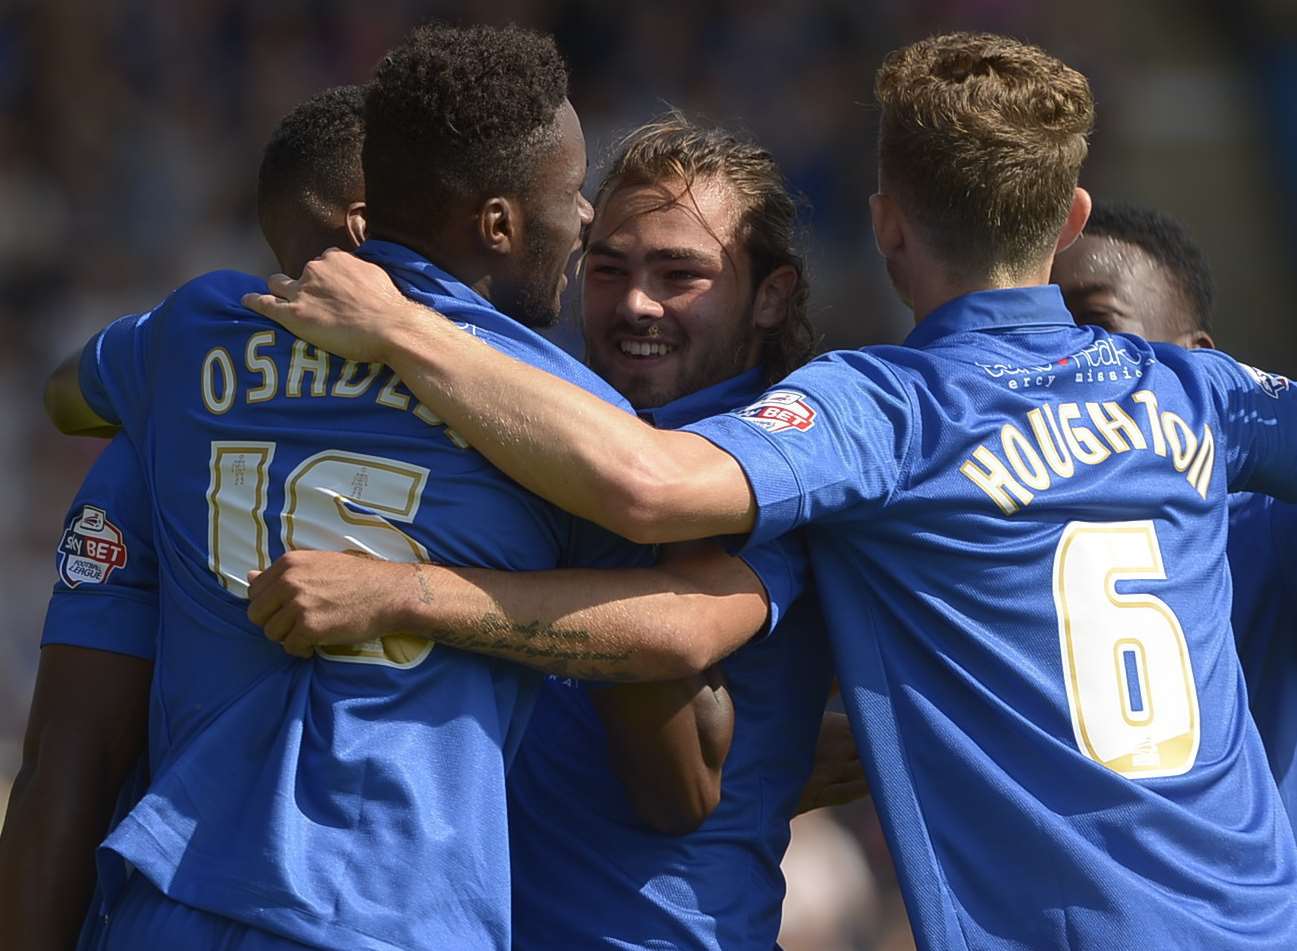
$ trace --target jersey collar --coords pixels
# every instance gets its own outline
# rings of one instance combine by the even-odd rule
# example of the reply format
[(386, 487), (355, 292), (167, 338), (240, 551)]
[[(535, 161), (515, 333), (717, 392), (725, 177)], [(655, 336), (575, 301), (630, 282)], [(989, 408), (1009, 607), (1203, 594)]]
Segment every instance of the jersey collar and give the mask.
[(471, 288), (413, 250), (398, 243), (376, 239), (371, 239), (364, 242), (356, 251), (359, 256), (406, 280), (415, 288), (425, 292), (451, 296), (461, 301), (494, 310), (494, 305)]
[(638, 415), (658, 428), (676, 429), (708, 417), (748, 405), (766, 389), (763, 368), (756, 367), (721, 382), (686, 395), (657, 408), (637, 410)]
[(1003, 331), (1037, 327), (1076, 326), (1063, 301), (1060, 288), (1055, 284), (974, 292), (951, 300), (930, 313), (909, 335), (904, 342), (906, 346), (922, 348), (945, 336), (974, 331)]

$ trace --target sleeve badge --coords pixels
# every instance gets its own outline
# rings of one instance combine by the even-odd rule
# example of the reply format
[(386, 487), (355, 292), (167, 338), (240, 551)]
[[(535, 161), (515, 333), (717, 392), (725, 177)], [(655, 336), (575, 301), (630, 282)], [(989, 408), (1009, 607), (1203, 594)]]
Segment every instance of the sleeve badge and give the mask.
[(83, 583), (101, 584), (106, 581), (113, 570), (124, 567), (127, 562), (127, 549), (123, 534), (107, 517), (103, 509), (86, 504), (65, 531), (59, 544), (59, 576), (68, 587), (74, 588)]

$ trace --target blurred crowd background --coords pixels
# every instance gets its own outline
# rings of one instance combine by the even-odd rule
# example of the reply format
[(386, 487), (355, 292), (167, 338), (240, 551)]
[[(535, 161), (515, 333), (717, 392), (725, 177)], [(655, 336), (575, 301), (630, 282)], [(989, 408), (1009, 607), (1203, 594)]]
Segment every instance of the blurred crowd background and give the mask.
[[(184, 279), (221, 266), (268, 274), (274, 262), (260, 241), (254, 211), (255, 175), (261, 149), (275, 122), (300, 99), (329, 85), (363, 81), (378, 58), (410, 25), (430, 19), (521, 23), (554, 32), (573, 69), (572, 99), (582, 116), (594, 166), (617, 135), (671, 104), (700, 119), (744, 129), (773, 151), (808, 204), (806, 239), (812, 267), (812, 310), (827, 348), (899, 341), (908, 330), (908, 315), (892, 297), (870, 237), (867, 200), (874, 184), (872, 73), (886, 50), (948, 28), (992, 30), (1037, 42), (1091, 77), (1099, 117), (1082, 183), (1098, 197), (1148, 204), (1181, 217), (1205, 248), (1218, 281), (1217, 342), (1242, 358), (1280, 372), (1297, 373), (1297, 272), (1290, 266), (1297, 243), (1297, 4), (1290, 0), (1091, 0), (1083, 4), (1043, 4), (1027, 0), (662, 0), (649, 4), (546, 0), (465, 3), (397, 0), (0, 0), (0, 332), (0, 476), (10, 499), (0, 510), (0, 606), (0, 810), (16, 767), (38, 653), (38, 640), (64, 509), (100, 444), (57, 436), (41, 415), (40, 390), (49, 370), (113, 316), (149, 307)], [(803, 818), (788, 863), (792, 883), (784, 945), (790, 951), (907, 947), (882, 838), (865, 807)]]

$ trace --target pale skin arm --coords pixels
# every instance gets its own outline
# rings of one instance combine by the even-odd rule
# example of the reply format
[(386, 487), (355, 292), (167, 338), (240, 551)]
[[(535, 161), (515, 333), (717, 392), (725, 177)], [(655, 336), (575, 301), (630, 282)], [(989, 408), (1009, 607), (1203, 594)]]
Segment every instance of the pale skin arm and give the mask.
[(573, 385), (503, 355), (430, 310), (402, 296), (382, 269), (342, 251), (331, 250), (307, 265), (299, 281), (276, 274), (268, 280), (273, 295), (246, 295), (243, 303), (311, 343), (350, 359), (387, 363), (416, 397), (511, 478), (558, 506), (637, 542), (658, 543), (750, 532), (757, 511), (752, 491), (737, 461), (705, 439), (690, 433), (657, 430)]
[(545, 672), (585, 679), (619, 682), (669, 681), (702, 672), (746, 642), (766, 622), (768, 607), (763, 585), (747, 565), (712, 545), (669, 557), (654, 568), (627, 570), (564, 570), (517, 572), (388, 563), (342, 553), (299, 551), (286, 553), (265, 572), (250, 574), (248, 616), (291, 653), (306, 657), (316, 645), (355, 644), (396, 632), (428, 637), (445, 645), (515, 661)]

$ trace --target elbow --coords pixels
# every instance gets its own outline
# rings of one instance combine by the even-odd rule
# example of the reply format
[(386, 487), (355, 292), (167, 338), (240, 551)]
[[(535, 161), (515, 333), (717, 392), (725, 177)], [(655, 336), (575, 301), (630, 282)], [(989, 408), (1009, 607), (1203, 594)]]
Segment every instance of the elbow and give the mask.
[(671, 531), (669, 499), (673, 498), (676, 487), (673, 481), (658, 473), (643, 470), (618, 475), (609, 495), (606, 527), (633, 542), (644, 545), (654, 545), (679, 540)]
[(78, 435), (77, 427), (73, 425), (69, 415), (65, 410), (60, 384), (57, 374), (48, 380), (45, 386), (43, 394), (43, 406), (46, 416), (62, 435)]

